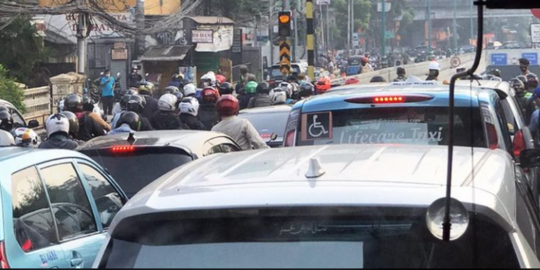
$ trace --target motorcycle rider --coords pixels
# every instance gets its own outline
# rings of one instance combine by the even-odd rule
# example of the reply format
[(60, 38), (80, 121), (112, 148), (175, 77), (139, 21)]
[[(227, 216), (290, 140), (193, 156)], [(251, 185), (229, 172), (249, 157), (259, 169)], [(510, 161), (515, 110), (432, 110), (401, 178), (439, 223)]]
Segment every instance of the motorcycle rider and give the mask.
[(158, 111), (158, 101), (157, 99), (153, 97), (153, 95), (155, 88), (153, 83), (149, 82), (144, 82), (139, 86), (139, 90), (138, 93), (143, 97), (144, 97), (146, 103), (144, 107), (144, 110), (140, 115), (147, 119), (151, 119), (155, 113), (156, 112)]
[(214, 72), (213, 71), (209, 71), (201, 77), (201, 88), (205, 89), (207, 87), (211, 87), (215, 88), (216, 86), (216, 76)]
[(68, 118), (61, 114), (55, 114), (48, 117), (45, 124), (46, 128), (48, 139), (39, 145), (39, 149), (62, 149), (73, 150), (77, 148), (79, 144), (73, 140), (69, 138), (69, 131), (70, 127)]
[(41, 142), (41, 140), (37, 133), (33, 130), (29, 128), (21, 127), (14, 129), (11, 133), (13, 136), (15, 140), (15, 145), (20, 147), (37, 148), (38, 148)]
[(197, 90), (195, 85), (191, 83), (187, 84), (186, 84), (183, 89), (184, 89), (184, 97), (196, 97), (196, 92)]
[(520, 106), (521, 112), (522, 110), (522, 115), (525, 116), (525, 120), (527, 120), (526, 114), (527, 110), (526, 110), (528, 102), (528, 98), (524, 96), (526, 92), (525, 90), (525, 86), (523, 82), (517, 78), (514, 78), (509, 81), (510, 87), (512, 87), (515, 91), (516, 95), (516, 99), (518, 102)]
[(256, 89), (257, 93), (256, 97), (251, 98), (248, 104), (247, 108), (254, 108), (270, 106), (272, 105), (272, 101), (269, 94), (270, 92), (270, 88), (269, 84), (265, 82), (262, 82), (258, 84)]
[(15, 140), (11, 133), (0, 129), (0, 147), (4, 147), (15, 146)]
[(426, 81), (438, 81), (438, 78), (440, 70), (441, 70), (439, 62), (433, 61), (428, 65), (429, 74), (427, 78), (426, 77)]
[(179, 106), (180, 106), (180, 118), (183, 124), (185, 125), (184, 128), (192, 130), (206, 130), (206, 128), (202, 122), (197, 118), (199, 108), (199, 104), (198, 100), (194, 97), (187, 97), (182, 100)]
[(227, 95), (225, 94), (230, 94), (232, 95), (234, 91), (232, 84), (228, 82), (224, 82), (226, 83), (220, 84), (219, 88), (219, 92), (220, 96)]
[(183, 88), (183, 86), (184, 86), (182, 82), (183, 82), (184, 76), (181, 74), (174, 74), (171, 79), (168, 86), (173, 86), (177, 88)]
[(119, 126), (111, 131), (109, 134), (110, 135), (118, 134), (123, 133), (133, 133), (141, 130), (142, 122), (140, 117), (139, 114), (129, 111), (122, 114), (122, 115), (119, 121)]
[(257, 83), (253, 81), (248, 81), (250, 82), (247, 82), (243, 90), (242, 94), (239, 95), (239, 102), (240, 109), (246, 109), (251, 98), (255, 97), (255, 96), (257, 92), (257, 88), (258, 84)]
[(137, 68), (133, 68), (129, 78), (129, 87), (132, 88), (137, 88), (140, 84), (140, 83), (143, 79), (141, 75), (138, 73), (138, 69)]
[(283, 89), (279, 88), (276, 88), (271, 91), (269, 96), (270, 96), (272, 103), (272, 105), (282, 105), (287, 104), (287, 95), (285, 91)]
[(111, 126), (97, 113), (95, 111), (95, 106), (92, 101), (89, 97), (85, 96), (82, 100), (83, 104), (83, 112), (87, 113), (98, 126), (107, 132), (111, 130)]
[[(101, 118), (101, 117), (92, 112), (88, 103), (92, 103), (87, 101), (86, 102), (87, 106), (83, 106), (83, 99), (79, 95), (72, 93), (67, 96), (64, 101), (65, 111), (69, 111), (73, 113), (77, 116), (79, 123), (79, 131), (75, 138), (83, 141), (88, 141), (95, 137), (102, 136), (106, 134), (106, 130), (110, 130), (110, 126), (105, 122)], [(93, 110), (93, 103), (91, 106)]]
[(403, 67), (398, 67), (396, 72), (397, 74), (397, 78), (394, 79), (394, 82), (406, 81), (407, 80), (406, 71)]
[(61, 114), (67, 117), (69, 122), (69, 133), (68, 131), (69, 138), (76, 142), (80, 145), (83, 145), (85, 142), (81, 140), (75, 139), (78, 135), (79, 131), (79, 120), (77, 116), (73, 113), (69, 111), (64, 111), (59, 114)]
[(158, 106), (159, 110), (153, 117), (151, 120), (152, 127), (156, 130), (177, 130), (182, 129), (182, 123), (179, 118), (176, 112), (177, 97), (172, 94), (163, 94), (159, 100)]
[(377, 83), (386, 82), (386, 80), (381, 76), (377, 75), (377, 76), (372, 77), (370, 81), (370, 83)]
[(314, 85), (308, 82), (304, 83), (300, 86), (301, 89), (299, 94), (300, 96), (300, 100), (302, 100), (306, 99), (310, 97), (314, 94), (315, 90), (315, 89)]
[(233, 95), (225, 95), (220, 98), (217, 103), (217, 110), (219, 115), (222, 119), (222, 121), (212, 128), (212, 131), (221, 132), (229, 136), (241, 146), (242, 150), (261, 149), (269, 148), (265, 142), (260, 136), (257, 131), (247, 119), (239, 118), (237, 116), (239, 112), (239, 102)]
[[(147, 105), (146, 100), (142, 95), (135, 94), (137, 95), (131, 95), (127, 105), (127, 111), (129, 112), (133, 112), (139, 115), (139, 120), (141, 124), (140, 128), (137, 130), (146, 131), (153, 130), (153, 128), (148, 118), (147, 118), (142, 114), (147, 110), (145, 110)], [(115, 127), (119, 127), (120, 123), (119, 119), (117, 126)], [(120, 119), (122, 118), (122, 116), (121, 115)], [(122, 115), (125, 114), (124, 112)]]
[(201, 96), (201, 103), (198, 112), (198, 118), (203, 124), (206, 128), (206, 130), (209, 130), (216, 124), (220, 121), (220, 119), (217, 113), (216, 107), (216, 103), (220, 96), (218, 92), (212, 87), (208, 87), (202, 91)]

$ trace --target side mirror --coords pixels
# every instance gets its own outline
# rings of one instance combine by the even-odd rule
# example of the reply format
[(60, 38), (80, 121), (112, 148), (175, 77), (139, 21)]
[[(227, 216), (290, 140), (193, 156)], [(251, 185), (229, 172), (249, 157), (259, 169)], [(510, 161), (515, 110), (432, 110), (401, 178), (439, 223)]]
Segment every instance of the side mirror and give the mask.
[(278, 137), (278, 134), (274, 133), (272, 133), (271, 137), (271, 141), (275, 141)]
[(34, 129), (35, 128), (39, 127), (39, 122), (36, 120), (30, 120), (28, 123), (28, 128)]
[(540, 167), (540, 149), (526, 149), (520, 152), (520, 164), (522, 168), (525, 168)]

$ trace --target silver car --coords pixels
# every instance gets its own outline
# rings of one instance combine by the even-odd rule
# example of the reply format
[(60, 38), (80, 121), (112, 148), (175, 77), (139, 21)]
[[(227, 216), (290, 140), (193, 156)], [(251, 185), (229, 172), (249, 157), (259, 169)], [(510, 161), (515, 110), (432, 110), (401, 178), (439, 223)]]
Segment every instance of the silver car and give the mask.
[(111, 232), (94, 265), (100, 268), (148, 267), (201, 268), (340, 268), (344, 267), (365, 268), (421, 268), (501, 267), (505, 268), (540, 267), (540, 263), (536, 255), (540, 232), (540, 221), (531, 198), (524, 191), (525, 176), (506, 151), (481, 148), (455, 147), (451, 208), (452, 227), (451, 242), (440, 241), (446, 189), (447, 148), (443, 146), (379, 145), (329, 145), (325, 146), (285, 148), (215, 155), (195, 161), (168, 173), (145, 188), (129, 201), (113, 220)]

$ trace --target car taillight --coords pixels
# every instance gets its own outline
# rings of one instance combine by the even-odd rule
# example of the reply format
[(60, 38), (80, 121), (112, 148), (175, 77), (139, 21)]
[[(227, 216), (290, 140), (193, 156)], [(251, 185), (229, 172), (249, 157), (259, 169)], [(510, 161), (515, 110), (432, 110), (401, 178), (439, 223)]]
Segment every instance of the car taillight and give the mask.
[(0, 242), (0, 269), (8, 269), (9, 267), (9, 265), (7, 261), (7, 258), (5, 250), (5, 246), (4, 242)]
[(291, 110), (287, 123), (285, 131), (284, 146), (285, 147), (291, 147), (295, 146), (296, 133), (300, 112), (299, 108), (295, 110)]
[(350, 103), (373, 104), (380, 104), (397, 103), (416, 102), (420, 102), (427, 101), (433, 99), (433, 96), (427, 95), (384, 95), (382, 96), (358, 97), (356, 97), (345, 99), (345, 101)]
[(525, 150), (525, 142), (523, 133), (520, 129), (514, 136), (514, 137), (513, 145), (514, 157), (519, 157), (521, 152), (524, 150)]
[(488, 145), (490, 149), (494, 149), (493, 150), (498, 148), (498, 138), (497, 131), (494, 125), (492, 124), (486, 123), (487, 134), (488, 140)]
[(135, 147), (131, 145), (126, 145), (128, 146), (115, 146), (111, 147), (111, 151), (114, 153), (126, 153), (133, 152), (135, 149)]

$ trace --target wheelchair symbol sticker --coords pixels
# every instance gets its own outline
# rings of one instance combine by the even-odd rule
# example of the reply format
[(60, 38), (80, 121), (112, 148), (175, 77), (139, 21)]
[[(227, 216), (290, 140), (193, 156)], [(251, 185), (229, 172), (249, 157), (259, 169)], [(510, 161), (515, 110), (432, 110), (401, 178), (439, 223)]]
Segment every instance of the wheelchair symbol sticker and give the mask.
[(302, 140), (309, 140), (328, 139), (332, 139), (332, 117), (331, 112), (325, 112), (321, 113), (317, 113), (305, 114), (302, 117)]

